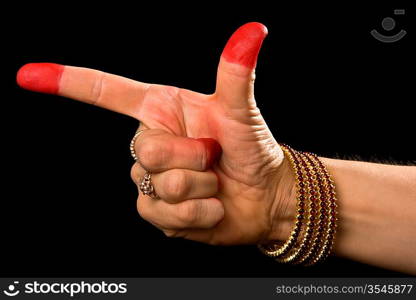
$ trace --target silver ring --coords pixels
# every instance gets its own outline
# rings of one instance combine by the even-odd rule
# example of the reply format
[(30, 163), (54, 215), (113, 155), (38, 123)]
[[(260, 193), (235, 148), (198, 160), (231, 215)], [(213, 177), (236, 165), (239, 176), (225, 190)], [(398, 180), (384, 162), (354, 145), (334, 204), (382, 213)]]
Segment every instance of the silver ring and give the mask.
[(135, 148), (135, 143), (137, 139), (144, 130), (138, 130), (133, 137), (130, 143), (130, 151), (131, 155), (135, 161), (138, 161), (138, 156), (136, 155)]
[(150, 172), (146, 172), (139, 186), (140, 191), (145, 195), (147, 195), (151, 197), (153, 199), (159, 199), (159, 197), (156, 193), (153, 185), (152, 184), (151, 178), (151, 174)]

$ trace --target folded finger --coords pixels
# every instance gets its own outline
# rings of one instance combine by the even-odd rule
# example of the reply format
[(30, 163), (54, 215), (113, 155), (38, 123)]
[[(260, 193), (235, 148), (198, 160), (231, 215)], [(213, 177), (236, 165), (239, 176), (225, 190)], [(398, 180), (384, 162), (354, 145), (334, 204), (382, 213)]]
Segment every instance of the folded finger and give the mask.
[[(151, 175), (151, 181), (157, 195), (163, 200), (169, 203), (177, 203), (189, 199), (206, 198), (214, 196), (218, 190), (218, 180), (216, 174), (212, 171), (207, 171), (203, 172), (184, 169), (172, 169), (167, 171)], [(132, 169), (132, 177), (136, 184), (139, 185), (146, 171), (138, 164), (135, 164)]]
[(198, 199), (193, 199), (173, 204), (162, 201), (155, 200), (149, 197), (140, 194), (137, 203), (137, 208), (140, 215), (146, 220), (162, 228), (176, 230), (194, 228), (208, 229), (213, 227), (224, 218), (224, 208), (222, 202), (216, 198)]
[(211, 167), (213, 163), (217, 160), (221, 153), (221, 146), (214, 139), (208, 138), (201, 138), (197, 139), (186, 137), (173, 135), (161, 129), (150, 129), (142, 132), (135, 142), (134, 148), (138, 161), (144, 169), (155, 173), (165, 171), (171, 169), (188, 169), (198, 171), (202, 171)]

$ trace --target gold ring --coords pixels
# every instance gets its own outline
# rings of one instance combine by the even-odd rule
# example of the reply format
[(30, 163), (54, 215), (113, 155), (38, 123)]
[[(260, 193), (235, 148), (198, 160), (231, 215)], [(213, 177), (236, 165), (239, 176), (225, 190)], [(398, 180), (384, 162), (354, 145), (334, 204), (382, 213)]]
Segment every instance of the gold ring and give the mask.
[(136, 155), (135, 148), (135, 143), (137, 139), (144, 130), (138, 130), (133, 137), (130, 143), (130, 151), (131, 155), (135, 161), (138, 161), (138, 156)]
[(139, 186), (140, 191), (145, 195), (147, 195), (151, 197), (153, 199), (159, 199), (158, 195), (156, 193), (153, 185), (151, 179), (151, 174), (150, 172), (146, 172)]

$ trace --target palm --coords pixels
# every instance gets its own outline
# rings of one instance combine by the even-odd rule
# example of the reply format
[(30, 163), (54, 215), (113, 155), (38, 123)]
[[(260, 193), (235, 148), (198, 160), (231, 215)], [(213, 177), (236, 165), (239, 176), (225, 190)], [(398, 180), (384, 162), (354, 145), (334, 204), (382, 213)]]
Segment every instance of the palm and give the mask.
[[(249, 243), (258, 238), (261, 233), (251, 229), (255, 228), (259, 231), (265, 228), (261, 226), (252, 226), (255, 221), (264, 221), (263, 216), (256, 215), (260, 202), (265, 203), (265, 209), (272, 203), (264, 200), (274, 196), (266, 188), (269, 182), (273, 180), (281, 161), (281, 156), (277, 145), (269, 131), (258, 109), (254, 107), (242, 113), (228, 110), (222, 105), (224, 99), (219, 99), (217, 95), (205, 95), (191, 91), (168, 86), (152, 85), (147, 91), (137, 118), (148, 127), (163, 129), (173, 134), (194, 138), (206, 137), (215, 139), (220, 143), (223, 153), (218, 163), (214, 168), (222, 184), (218, 198), (224, 203), (226, 215), (223, 221), (212, 232), (212, 239), (219, 243), (233, 243), (233, 239)], [(231, 207), (240, 207), (245, 209), (236, 210)], [(246, 228), (251, 230), (247, 233)]]

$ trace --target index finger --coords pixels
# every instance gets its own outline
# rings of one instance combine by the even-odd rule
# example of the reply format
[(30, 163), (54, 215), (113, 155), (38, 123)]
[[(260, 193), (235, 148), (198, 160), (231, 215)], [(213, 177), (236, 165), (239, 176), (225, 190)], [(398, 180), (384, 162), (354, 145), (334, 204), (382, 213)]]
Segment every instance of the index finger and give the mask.
[(92, 69), (62, 65), (50, 63), (29, 63), (20, 68), (17, 74), (17, 82), (20, 87), (33, 91), (59, 95), (114, 111), (137, 118), (138, 113), (143, 99), (150, 84), (140, 82), (119, 76)]

